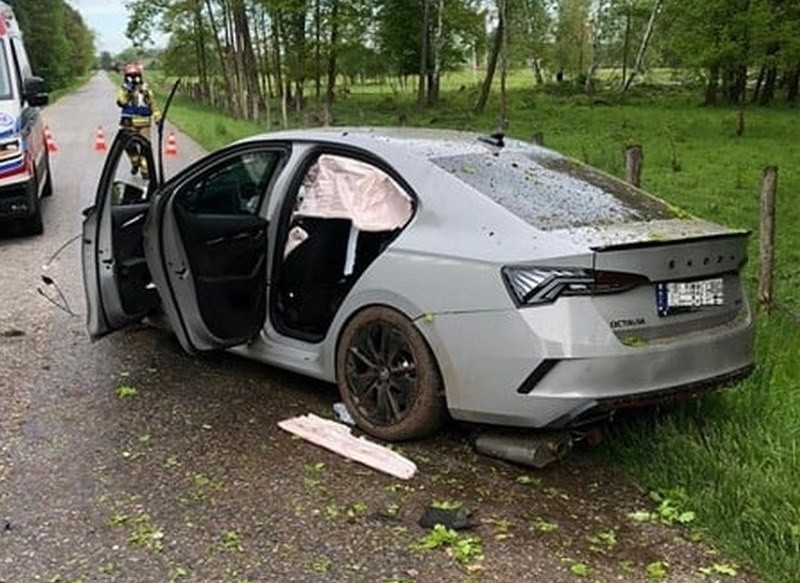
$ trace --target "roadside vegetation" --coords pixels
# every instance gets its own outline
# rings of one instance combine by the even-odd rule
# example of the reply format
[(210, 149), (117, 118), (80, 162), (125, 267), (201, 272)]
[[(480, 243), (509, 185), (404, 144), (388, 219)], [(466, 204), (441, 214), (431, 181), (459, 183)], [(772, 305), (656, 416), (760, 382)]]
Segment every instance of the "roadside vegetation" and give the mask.
[(75, 87), (75, 82), (86, 76), (95, 61), (94, 34), (85, 24), (79, 11), (64, 0), (8, 0), (14, 11), (22, 30), (34, 74), (43, 77), (47, 82), (50, 90), (68, 90)]
[[(168, 46), (155, 61), (148, 55), (148, 78), (164, 92), (178, 75), (187, 80), (168, 117), (210, 150), (259, 131), (311, 125), (397, 125), (499, 131), (527, 141), (540, 134), (546, 146), (617, 175), (623, 175), (623, 148), (635, 143), (644, 149), (643, 187), (689, 213), (758, 234), (760, 177), (766, 165), (779, 167), (775, 305), (770, 313), (758, 313), (757, 367), (753, 375), (736, 387), (687, 405), (631, 416), (614, 425), (604, 451), (653, 497), (656, 516), (691, 525), (770, 581), (800, 580), (800, 453), (797, 417), (800, 406), (800, 215), (796, 194), (800, 189), (800, 119), (795, 108), (800, 100), (800, 9), (795, 3), (773, 0), (684, 2), (680, 0), (393, 0), (317, 0), (313, 2), (214, 0), (206, 3), (130, 0), (129, 39), (143, 47), (157, 30), (170, 33)], [(756, 236), (752, 237), (745, 277), (749, 292), (754, 299), (759, 257)], [(458, 549), (459, 541), (443, 530), (419, 544)], [(659, 578), (664, 565), (652, 564), (653, 578)], [(579, 577), (587, 567), (576, 563), (571, 569)]]

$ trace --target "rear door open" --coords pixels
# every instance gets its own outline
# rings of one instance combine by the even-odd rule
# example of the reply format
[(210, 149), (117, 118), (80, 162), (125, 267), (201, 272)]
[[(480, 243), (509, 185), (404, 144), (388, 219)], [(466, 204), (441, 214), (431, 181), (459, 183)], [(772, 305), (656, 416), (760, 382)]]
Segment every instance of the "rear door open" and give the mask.
[(158, 198), (145, 237), (145, 251), (155, 284), (161, 295), (163, 308), (183, 348), (189, 352), (226, 348), (246, 343), (260, 332), (266, 320), (267, 275), (267, 220), (263, 218), (262, 212), (277, 174), (288, 151), (288, 147), (256, 143), (234, 146), (214, 154), (165, 187), (165, 192)]

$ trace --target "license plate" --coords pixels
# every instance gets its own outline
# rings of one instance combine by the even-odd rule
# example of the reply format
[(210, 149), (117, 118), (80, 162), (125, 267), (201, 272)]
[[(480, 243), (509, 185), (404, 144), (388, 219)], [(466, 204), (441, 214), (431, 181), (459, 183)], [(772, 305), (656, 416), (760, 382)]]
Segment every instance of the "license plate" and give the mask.
[(658, 315), (662, 317), (703, 307), (724, 305), (724, 287), (722, 278), (684, 282), (666, 282), (656, 284), (656, 294)]

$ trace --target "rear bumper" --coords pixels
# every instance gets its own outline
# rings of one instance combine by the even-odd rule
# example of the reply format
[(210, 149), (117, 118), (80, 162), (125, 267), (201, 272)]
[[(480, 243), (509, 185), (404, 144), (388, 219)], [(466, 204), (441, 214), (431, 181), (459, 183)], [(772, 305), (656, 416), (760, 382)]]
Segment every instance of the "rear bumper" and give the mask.
[(590, 404), (582, 403), (574, 410), (551, 422), (548, 427), (553, 429), (579, 426), (587, 424), (597, 420), (607, 418), (617, 411), (666, 404), (696, 398), (702, 395), (729, 387), (749, 376), (755, 368), (753, 363), (738, 370), (708, 379), (703, 380), (665, 389), (645, 392), (622, 397), (613, 397), (597, 400)]
[[(605, 322), (599, 323), (583, 319), (573, 342), (556, 342), (553, 335), (543, 334), (541, 322), (533, 323), (529, 310), (443, 315), (437, 315), (433, 322), (420, 321), (419, 327), (436, 354), (444, 378), (449, 411), (454, 418), (468, 421), (522, 427), (551, 427), (575, 424), (620, 408), (640, 406), (667, 398), (691, 397), (703, 391), (728, 385), (749, 373), (753, 366), (753, 321), (746, 303), (735, 321), (699, 333), (637, 347), (627, 346), (618, 341)], [(547, 330), (569, 328), (571, 323), (556, 319), (550, 321)]]

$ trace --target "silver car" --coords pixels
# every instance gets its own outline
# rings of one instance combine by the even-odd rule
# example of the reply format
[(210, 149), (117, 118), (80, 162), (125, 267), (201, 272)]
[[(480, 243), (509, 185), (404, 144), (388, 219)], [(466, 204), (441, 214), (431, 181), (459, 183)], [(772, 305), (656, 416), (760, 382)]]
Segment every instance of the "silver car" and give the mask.
[(113, 144), (99, 182), (95, 205), (86, 211), (82, 252), (90, 334), (93, 340), (144, 318), (167, 323), (187, 352), (229, 349), (243, 356), (337, 384), (342, 398), (360, 429), (386, 441), (416, 438), (434, 432), (448, 415), (458, 420), (531, 428), (568, 428), (604, 417), (617, 409), (723, 386), (750, 373), (753, 365), (753, 320), (741, 279), (749, 234), (694, 218), (615, 178), (547, 149), (495, 135), (413, 129), (329, 129), (273, 132), (249, 138), (210, 154), (162, 184), (131, 176), (124, 153), (138, 147), (154, 160), (140, 137), (121, 133)]

